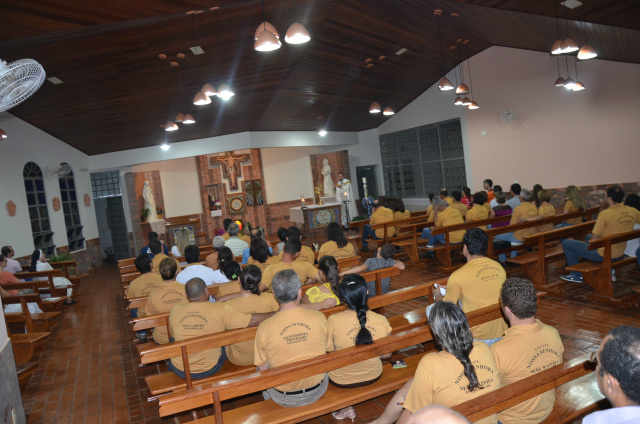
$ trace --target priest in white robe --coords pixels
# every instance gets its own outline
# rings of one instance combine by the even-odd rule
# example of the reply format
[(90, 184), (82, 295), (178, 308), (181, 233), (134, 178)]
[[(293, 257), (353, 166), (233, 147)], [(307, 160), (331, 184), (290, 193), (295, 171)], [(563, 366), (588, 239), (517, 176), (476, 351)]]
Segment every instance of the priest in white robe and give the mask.
[(336, 194), (338, 201), (342, 203), (341, 209), (342, 213), (341, 219), (342, 225), (346, 227), (348, 226), (348, 222), (344, 205), (343, 201), (348, 200), (349, 221), (354, 218), (357, 214), (357, 209), (355, 205), (355, 199), (353, 195), (351, 180), (345, 178), (344, 174), (339, 171), (338, 176), (339, 179), (335, 186), (336, 188)]

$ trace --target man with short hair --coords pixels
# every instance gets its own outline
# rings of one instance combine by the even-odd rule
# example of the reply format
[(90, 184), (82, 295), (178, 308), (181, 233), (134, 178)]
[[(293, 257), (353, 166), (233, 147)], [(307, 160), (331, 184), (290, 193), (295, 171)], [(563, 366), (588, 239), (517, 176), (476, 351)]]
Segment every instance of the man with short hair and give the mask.
[[(436, 228), (464, 223), (461, 213), (456, 209), (452, 207), (444, 200), (438, 199), (434, 199), (434, 212), (435, 226)], [(444, 244), (446, 242), (444, 233), (433, 236), (431, 236), (431, 227), (423, 229), (421, 237), (424, 239), (428, 239), (428, 247), (432, 247), (438, 243)], [(466, 230), (460, 230), (449, 233), (449, 238), (450, 244), (458, 244), (462, 242), (463, 236)]]
[(453, 199), (450, 197), (449, 196), (448, 190), (446, 188), (442, 188), (439, 193), (440, 198), (445, 201), (451, 206), (453, 203)]
[(297, 259), (300, 254), (301, 248), (301, 243), (299, 239), (291, 238), (285, 244), (282, 254), (282, 260), (280, 263), (269, 265), (263, 273), (260, 285), (261, 291), (271, 291), (272, 281), (276, 273), (283, 270), (290, 269), (294, 271), (302, 282), (305, 283), (309, 280), (316, 280), (314, 282), (323, 283), (318, 273), (318, 269), (311, 265), (306, 261), (298, 261)]
[[(477, 228), (470, 228), (463, 236), (463, 254), (468, 261), (465, 265), (451, 274), (447, 283), (446, 292), (443, 300), (454, 303), (460, 302), (463, 312), (468, 313), (478, 309), (493, 305), (499, 302), (500, 290), (506, 278), (506, 273), (501, 265), (495, 261), (485, 256), (488, 246), (488, 237), (485, 231)], [(508, 325), (501, 318), (470, 328), (475, 339), (483, 341), (490, 345), (500, 339)]]
[[(374, 205), (372, 209), (372, 213), (369, 222), (371, 223), (363, 225), (362, 236), (362, 246), (361, 251), (365, 252), (369, 252), (367, 240), (370, 236), (375, 240), (384, 239), (384, 229), (381, 228), (374, 231), (372, 228), (373, 225), (380, 224), (393, 221), (393, 211), (380, 203), (378, 206)], [(388, 237), (393, 237), (395, 233), (395, 228), (388, 225), (387, 232)]]
[[(140, 250), (140, 254), (148, 254), (153, 260), (154, 254), (151, 252), (150, 245), (153, 240), (159, 240), (159, 237), (157, 232), (151, 231), (148, 235), (148, 239), (149, 245), (145, 246)], [(169, 252), (168, 247), (165, 245), (161, 244), (163, 247), (162, 249), (164, 254), (168, 256)]]
[[(151, 252), (152, 256), (152, 272), (159, 274), (159, 268), (160, 264), (165, 258), (169, 258), (166, 254), (162, 253), (162, 244), (159, 239), (155, 239), (149, 242), (149, 248)], [(178, 272), (182, 269), (178, 261), (173, 258), (170, 258), (176, 262)]]
[(229, 239), (230, 236), (228, 232), (228, 227), (229, 229), (230, 224), (234, 222), (233, 220), (229, 218), (225, 218), (223, 221), (223, 228), (225, 232), (222, 236), (223, 237), (225, 241)]
[(205, 258), (205, 265), (213, 270), (217, 270), (219, 267), (218, 251), (225, 245), (225, 239), (221, 236), (215, 236), (212, 242), (212, 246), (214, 251)]
[[(520, 196), (521, 204), (513, 210), (511, 218), (510, 225), (514, 225), (518, 223), (520, 219), (528, 219), (538, 216), (538, 212), (531, 190), (523, 189)], [(512, 232), (499, 234), (494, 238), (498, 241), (507, 241), (514, 245), (522, 244), (525, 238), (526, 237), (536, 232), (536, 227), (530, 227)], [(503, 264), (506, 262), (506, 254), (499, 254), (499, 262)], [(517, 251), (512, 251), (510, 255), (512, 257), (517, 257)]]
[[(206, 282), (199, 278), (195, 277), (188, 280), (184, 286), (188, 303), (176, 305), (170, 310), (169, 321), (173, 341), (181, 341), (200, 336), (221, 332), (226, 330), (256, 326), (261, 322), (273, 315), (275, 313), (247, 314), (241, 312), (224, 302), (211, 303), (206, 288)], [(195, 353), (188, 354), (191, 378), (195, 379), (211, 376), (218, 372), (227, 358), (224, 346)], [(185, 378), (183, 358), (179, 356), (171, 359), (168, 368), (180, 377)]]
[(502, 187), (499, 185), (494, 185), (493, 188), (494, 198), (489, 202), (491, 210), (492, 209), (498, 206), (497, 198), (496, 196), (500, 193), (502, 193)]
[[(519, 278), (509, 278), (502, 286), (500, 297), (503, 312), (510, 326), (506, 331), (502, 339), (491, 346), (491, 350), (497, 365), (501, 372), (503, 385), (511, 384), (554, 366), (562, 363), (564, 348), (560, 335), (556, 329), (543, 323), (534, 316), (537, 310), (537, 294), (532, 282), (528, 280)], [(517, 405), (498, 413), (498, 421), (503, 424), (537, 424), (543, 422), (552, 411), (555, 400), (555, 390), (552, 389)]]
[[(265, 370), (316, 357), (325, 354), (332, 345), (332, 341), (328, 336), (328, 324), (325, 315), (318, 311), (302, 308), (300, 304), (302, 296), (301, 281), (294, 270), (284, 270), (275, 274), (273, 281), (273, 294), (280, 305), (279, 312), (259, 325), (255, 336), (254, 363), (259, 371)], [(326, 391), (328, 384), (328, 378), (325, 372), (317, 375), (277, 386), (263, 391), (264, 399), (270, 399), (282, 406), (296, 407), (316, 402)]]
[[(150, 291), (160, 286), (163, 281), (162, 277), (158, 274), (152, 272), (152, 260), (148, 254), (144, 253), (135, 258), (134, 263), (141, 275), (132, 281), (129, 285), (127, 292), (127, 299), (131, 299), (141, 297), (148, 296)], [(140, 342), (144, 344), (147, 340), (146, 335), (146, 330), (137, 331), (137, 336)], [(132, 318), (138, 318), (137, 308), (133, 308), (129, 310)]]
[[(251, 241), (255, 238), (263, 239), (263, 235), (262, 231), (258, 228), (255, 228), (251, 230)], [(247, 264), (250, 256), (250, 247), (248, 247), (243, 251), (242, 256), (242, 265)], [(273, 255), (273, 249), (270, 247), (268, 247), (269, 252)]]
[[(301, 244), (300, 254), (294, 259), (299, 262), (304, 261), (311, 265), (315, 265), (315, 255), (312, 249), (309, 247)], [(302, 236), (301, 232), (299, 228), (295, 226), (290, 226), (287, 230), (286, 240), (296, 240), (301, 241)], [(279, 252), (278, 259), (283, 260), (283, 252)]]
[[(635, 223), (640, 224), (640, 211), (632, 207), (623, 204), (624, 196), (623, 190), (617, 186), (612, 186), (607, 188), (607, 200), (609, 207), (598, 215), (597, 219), (591, 234), (587, 237), (587, 241), (583, 242), (578, 240), (566, 239), (562, 242), (564, 253), (569, 266), (575, 265), (579, 263), (580, 258), (598, 262), (603, 262), (604, 247), (596, 250), (588, 250), (588, 242), (596, 240), (600, 238), (630, 231), (632, 231)], [(617, 261), (623, 257), (626, 246), (626, 242), (621, 242), (611, 246), (611, 261)], [(582, 282), (583, 278), (581, 273), (576, 271), (572, 271), (569, 275), (560, 277), (564, 280), (571, 282)]]
[(487, 197), (488, 197), (487, 201), (492, 201), (495, 197), (493, 189), (493, 181), (490, 179), (485, 179), (483, 182), (483, 187), (484, 189), (487, 193)]
[(462, 192), (458, 190), (454, 190), (456, 191), (452, 191), (451, 195), (453, 202), (450, 206), (455, 209), (459, 211), (464, 219), (466, 216), (468, 209), (463, 203), (461, 203), (462, 196)]
[(519, 206), (521, 202), (520, 197), (521, 192), (521, 188), (520, 184), (516, 183), (513, 183), (510, 188), (510, 192), (511, 198), (506, 202), (512, 209), (512, 210)]
[(11, 246), (5, 246), (0, 250), (1, 254), (5, 257), (6, 263), (4, 270), (13, 274), (17, 273), (22, 272), (22, 267), (19, 262), (12, 258), (14, 257), (15, 253)]
[(599, 388), (611, 404), (613, 408), (595, 412), (586, 416), (581, 424), (636, 424), (640, 422), (640, 328), (628, 326), (612, 328), (602, 341), (596, 355), (597, 360), (596, 375)]
[(203, 280), (207, 286), (215, 284), (215, 278), (216, 278), (214, 270), (206, 266), (199, 263), (200, 252), (199, 247), (194, 244), (191, 244), (186, 247), (184, 251), (187, 265), (176, 277), (177, 281), (182, 284), (185, 284), (193, 278), (199, 278)]
[[(165, 312), (169, 312), (173, 306), (187, 302), (184, 285), (174, 280), (178, 269), (178, 265), (174, 258), (165, 257), (159, 265), (159, 272), (163, 280), (162, 284), (149, 292), (145, 306), (138, 309), (137, 313), (138, 317), (143, 317)], [(169, 342), (167, 327), (163, 325), (154, 328), (153, 333), (154, 340), (159, 344), (165, 344)]]
[(234, 222), (229, 225), (228, 230), (228, 234), (229, 236), (224, 245), (232, 250), (234, 256), (241, 256), (244, 250), (248, 247), (248, 243), (240, 239), (238, 235), (240, 230), (238, 224)]

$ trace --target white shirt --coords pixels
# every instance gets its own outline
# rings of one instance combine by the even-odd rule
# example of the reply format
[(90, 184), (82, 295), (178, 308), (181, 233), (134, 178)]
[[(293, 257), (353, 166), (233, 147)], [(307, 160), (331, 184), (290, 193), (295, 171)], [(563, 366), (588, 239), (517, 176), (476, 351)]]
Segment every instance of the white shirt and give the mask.
[(249, 247), (248, 243), (242, 240), (236, 236), (232, 236), (232, 237), (225, 241), (225, 246), (229, 248), (235, 256), (241, 256), (244, 250)]
[(512, 209), (514, 209), (521, 204), (521, 201), (519, 196), (517, 195), (507, 200), (506, 204), (510, 206), (511, 206)]
[(192, 264), (194, 265), (189, 265), (179, 272), (176, 277), (176, 281), (182, 284), (186, 284), (190, 279), (195, 278), (201, 278), (205, 283), (208, 286), (212, 285), (216, 283), (215, 271), (208, 267), (203, 265), (197, 264)]
[(213, 271), (214, 273), (214, 283), (219, 284), (221, 284), (226, 283), (230, 281), (224, 274), (220, 269)]
[(14, 259), (8, 258), (6, 258), (7, 265), (8, 266), (4, 267), (4, 271), (7, 271), (13, 274), (17, 273), (22, 272), (22, 267), (19, 262)]
[(495, 198), (490, 201), (490, 208), (493, 209), (493, 208), (498, 206), (499, 205), (496, 199)]
[[(636, 255), (636, 251), (640, 245), (640, 239), (634, 239), (632, 240), (628, 240), (627, 243), (626, 248), (624, 253), (628, 256), (635, 257)], [(634, 230), (640, 229), (640, 224), (635, 223), (637, 224), (634, 224)]]

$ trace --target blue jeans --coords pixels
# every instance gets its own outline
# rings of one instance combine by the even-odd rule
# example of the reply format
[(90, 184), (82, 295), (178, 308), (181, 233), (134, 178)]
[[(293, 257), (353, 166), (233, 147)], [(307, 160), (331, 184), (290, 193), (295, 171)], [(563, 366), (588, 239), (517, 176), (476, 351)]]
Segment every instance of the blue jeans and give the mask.
[[(522, 244), (522, 242), (514, 237), (513, 233), (512, 232), (510, 233), (506, 233), (500, 234), (495, 237), (495, 240), (502, 241), (509, 241), (507, 242)], [(506, 262), (506, 255), (504, 254), (500, 254), (499, 257), (499, 262), (503, 263)], [(513, 251), (510, 253), (510, 257), (516, 257), (517, 255), (517, 251)]]
[(375, 240), (379, 240), (382, 238), (377, 237), (374, 230), (373, 231), (371, 225), (367, 224), (366, 223), (363, 227), (362, 236), (362, 244), (363, 248), (367, 248), (367, 238), (371, 237), (371, 238)]
[(553, 227), (554, 229), (558, 229), (574, 225), (566, 222), (563, 222)]
[[(211, 376), (215, 374), (220, 370), (227, 358), (226, 353), (225, 347), (223, 345), (221, 348), (221, 354), (217, 363), (214, 367), (209, 370), (198, 373), (191, 373), (191, 379), (198, 379), (207, 377)], [(184, 371), (179, 369), (173, 365), (170, 359), (168, 365), (168, 369), (173, 372), (178, 376), (182, 378), (186, 378)], [(174, 342), (174, 338), (170, 338), (170, 342)]]
[(427, 239), (429, 245), (433, 245), (438, 243), (443, 244), (447, 243), (446, 242), (445, 238), (445, 234), (440, 234), (432, 236), (431, 235), (431, 228), (425, 228), (422, 232), (421, 238), (423, 239)]
[[(603, 257), (599, 254), (597, 250), (588, 250), (588, 243), (577, 240), (567, 239), (562, 242), (563, 249), (568, 265), (570, 266), (578, 264), (581, 258), (597, 262), (603, 262)], [(571, 275), (575, 278), (582, 279), (582, 274), (579, 272), (571, 271)], [(622, 256), (617, 258), (612, 258), (612, 261), (616, 261), (622, 258)], [(587, 241), (590, 239), (587, 236)]]
[(636, 251), (636, 256), (638, 263), (639, 267), (640, 265), (640, 246)]
[[(137, 318), (137, 308), (133, 308), (135, 309), (130, 309), (131, 317), (133, 318)], [(139, 337), (146, 336), (146, 330), (140, 330), (136, 332), (138, 336)]]

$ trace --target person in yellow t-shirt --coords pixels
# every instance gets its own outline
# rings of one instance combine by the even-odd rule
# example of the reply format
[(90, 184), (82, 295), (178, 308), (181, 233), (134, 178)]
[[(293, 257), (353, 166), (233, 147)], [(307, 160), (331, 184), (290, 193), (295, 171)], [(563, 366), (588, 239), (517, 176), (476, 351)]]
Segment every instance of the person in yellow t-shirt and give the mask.
[(434, 222), (434, 214), (433, 209), (434, 211), (433, 201), (434, 203), (435, 194), (430, 192), (429, 197), (430, 205), (427, 207), (426, 212), (427, 218), (428, 216), (427, 222)]
[[(541, 220), (545, 218), (555, 216), (555, 208), (550, 202), (551, 196), (548, 190), (543, 189), (538, 192), (538, 202), (541, 204), (538, 208), (538, 213), (536, 217), (530, 218), (521, 217), (518, 221), (519, 223), (536, 221)], [(546, 224), (535, 228), (535, 232), (542, 232), (551, 231), (553, 228), (553, 224)]]
[[(435, 338), (444, 349), (440, 352), (434, 352), (424, 355), (420, 361), (413, 379), (409, 380), (391, 399), (382, 415), (370, 423), (379, 424), (406, 423), (411, 415), (427, 405), (436, 404), (448, 407), (452, 407), (499, 389), (502, 384), (501, 374), (491, 353), (489, 346), (483, 342), (474, 340), (465, 315), (459, 307), (449, 302), (437, 301), (429, 313), (429, 323)], [(495, 424), (497, 420), (496, 414), (475, 422), (482, 424)]]
[(338, 273), (338, 264), (335, 258), (327, 255), (321, 257), (318, 266), (318, 274), (325, 283), (324, 284), (312, 287), (307, 290), (301, 301), (302, 306), (308, 309), (321, 310), (342, 304), (338, 296), (338, 288), (340, 281), (340, 277)]
[[(599, 214), (592, 232), (587, 238), (587, 242), (576, 240), (567, 239), (562, 242), (563, 250), (569, 266), (575, 265), (579, 262), (580, 258), (598, 262), (603, 262), (604, 247), (597, 250), (588, 250), (588, 241), (594, 241), (601, 237), (609, 236), (625, 232), (632, 231), (635, 223), (640, 224), (640, 211), (634, 208), (622, 204), (624, 197), (624, 192), (620, 187), (615, 186), (607, 188), (607, 201), (610, 207)], [(615, 244), (611, 246), (611, 258), (613, 262), (620, 259), (624, 256), (624, 251), (626, 247), (626, 242)], [(560, 277), (564, 280), (571, 282), (582, 282), (583, 278), (581, 273), (572, 270), (570, 275)]]
[[(362, 246), (361, 251), (368, 252), (367, 238), (371, 237), (377, 240), (384, 238), (384, 229), (371, 230), (373, 225), (380, 224), (393, 221), (393, 211), (381, 203), (379, 206), (374, 205), (372, 214), (370, 218), (370, 224), (366, 224), (363, 226), (362, 237)], [(395, 228), (390, 226), (387, 229), (387, 237), (393, 237), (395, 233)]]
[(328, 241), (322, 244), (318, 252), (318, 258), (328, 255), (332, 256), (336, 259), (341, 259), (356, 256), (354, 246), (346, 240), (342, 227), (337, 222), (332, 222), (327, 227), (327, 237)]
[[(152, 260), (147, 253), (144, 253), (135, 258), (134, 263), (141, 275), (131, 282), (127, 291), (127, 299), (130, 299), (140, 297), (147, 296), (151, 290), (159, 286), (163, 280), (159, 274), (152, 273)], [(137, 309), (130, 309), (133, 318), (137, 317), (136, 313)]]
[[(405, 208), (404, 202), (399, 198), (395, 198), (393, 199), (389, 199), (389, 206), (393, 211), (393, 221), (397, 221), (411, 218), (411, 213), (407, 210)], [(395, 232), (396, 236), (400, 231), (400, 228), (397, 226), (393, 228), (395, 228)]]
[[(278, 272), (273, 279), (273, 293), (280, 306), (276, 314), (260, 324), (256, 332), (254, 350), (254, 363), (259, 371), (265, 370), (324, 355), (331, 344), (328, 335), (328, 326), (326, 318), (322, 312), (302, 308), (300, 302), (302, 297), (301, 282), (295, 271), (289, 269)], [(316, 375), (280, 385), (263, 391), (264, 399), (271, 399), (279, 405), (289, 407), (302, 406), (315, 402), (325, 393), (328, 386), (328, 379), (326, 372)]]
[[(483, 205), (484, 201), (484, 192), (478, 192), (473, 195), (473, 202), (472, 206), (468, 211), (466, 215), (466, 222), (471, 222), (485, 219), (489, 218), (489, 213)], [(486, 225), (475, 227), (486, 231)]]
[[(172, 341), (178, 342), (201, 336), (217, 333), (227, 330), (257, 326), (261, 322), (272, 316), (276, 312), (266, 313), (243, 313), (224, 302), (209, 303), (209, 296), (206, 290), (206, 283), (201, 279), (195, 276), (184, 285), (188, 303), (176, 305), (170, 311), (169, 320), (172, 336)], [(196, 379), (211, 376), (218, 372), (227, 358), (225, 346), (188, 354), (188, 358), (191, 378)], [(171, 358), (167, 368), (180, 377), (185, 378), (184, 364), (182, 356)]]
[(453, 191), (452, 191), (451, 195), (453, 202), (450, 206), (458, 210), (461, 214), (464, 219), (467, 215), (468, 209), (463, 203), (461, 203), (462, 196), (462, 192), (457, 190)]
[[(312, 267), (315, 263), (315, 255), (312, 249), (307, 246), (301, 245), (300, 254), (294, 259), (298, 262), (304, 261), (309, 263)], [(299, 228), (294, 226), (290, 226), (287, 230), (286, 240), (296, 240), (300, 241), (302, 238), (301, 232)], [(278, 257), (282, 262), (283, 258), (283, 250), (278, 255)]]
[[(584, 212), (588, 209), (588, 204), (586, 200), (583, 196), (579, 189), (574, 185), (569, 185), (566, 189), (565, 193), (565, 197), (564, 214), (568, 213), (573, 212), (580, 210)], [(582, 223), (582, 217), (575, 218), (569, 219), (555, 226), (554, 228), (560, 228), (568, 226)]]
[[(519, 278), (509, 278), (502, 286), (500, 297), (503, 311), (510, 325), (502, 339), (491, 346), (491, 351), (502, 376), (503, 385), (509, 385), (563, 362), (564, 347), (558, 331), (536, 319), (537, 299), (536, 291), (531, 281)], [(498, 413), (498, 421), (503, 424), (537, 424), (543, 422), (549, 415), (553, 408), (555, 400), (555, 389), (546, 392), (503, 411)]]
[[(164, 259), (170, 257), (162, 253), (162, 244), (159, 239), (155, 239), (149, 242), (149, 249), (154, 256), (152, 260), (152, 273), (160, 274), (159, 269), (160, 264)], [(178, 261), (172, 258), (176, 262), (177, 268), (177, 272), (181, 271), (181, 267)]]
[[(261, 293), (259, 287), (261, 279), (261, 273), (259, 268), (254, 265), (248, 265), (241, 271), (240, 278), (241, 291), (239, 296), (224, 303), (230, 306), (245, 314), (266, 313), (275, 312), (279, 309), (279, 305), (272, 293)], [(234, 365), (245, 366), (253, 365), (254, 361), (254, 340), (248, 340), (243, 342), (230, 345), (226, 348), (226, 354), (228, 358)]]
[[(538, 211), (534, 201), (533, 203), (533, 195), (531, 191), (523, 188), (520, 195), (521, 203), (513, 211), (511, 218), (510, 225), (517, 224), (522, 219), (534, 218), (538, 215)], [(532, 227), (498, 235), (494, 239), (498, 241), (507, 241), (517, 245), (522, 243), (525, 237), (534, 233), (536, 227)], [(499, 262), (503, 265), (506, 261), (506, 254), (499, 254)], [(512, 257), (517, 257), (517, 251), (512, 251), (510, 255)]]
[(301, 242), (297, 239), (288, 239), (283, 250), (282, 262), (268, 266), (263, 273), (260, 287), (262, 291), (271, 291), (271, 286), (274, 275), (281, 270), (292, 269), (298, 276), (305, 285), (308, 280), (314, 280), (318, 283), (322, 283), (317, 269), (312, 265), (305, 261), (295, 261), (300, 254)]
[[(330, 345), (328, 351), (339, 350), (358, 345), (371, 344), (375, 340), (389, 335), (392, 329), (388, 321), (384, 316), (368, 310), (367, 301), (367, 284), (362, 276), (355, 274), (345, 276), (339, 287), (340, 297), (345, 300), (348, 310), (332, 315), (328, 319), (328, 333)], [(337, 387), (342, 388), (362, 387), (376, 382), (382, 374), (382, 364), (381, 359), (390, 359), (392, 352), (341, 368), (333, 370), (328, 373), (330, 383)], [(351, 405), (331, 414), (336, 420), (347, 418), (355, 419), (356, 415)]]
[(266, 242), (262, 237), (254, 237), (251, 241), (249, 252), (249, 257), (247, 260), (247, 264), (257, 266), (263, 273), (269, 265), (280, 263), (282, 261), (277, 257), (272, 255)]
[(442, 188), (439, 193), (439, 195), (440, 199), (446, 201), (450, 206), (453, 204), (453, 200), (449, 195), (448, 190), (444, 188)]
[[(453, 208), (444, 200), (434, 200), (435, 227), (441, 227), (459, 224), (463, 224), (464, 220), (461, 214), (458, 210)], [(425, 228), (422, 233), (422, 239), (428, 239), (428, 246), (431, 247), (438, 243), (445, 244), (445, 233), (431, 236), (431, 228)], [(464, 230), (460, 230), (449, 233), (450, 241), (449, 239), (450, 244), (457, 244), (461, 243), (465, 232)]]
[[(500, 290), (506, 278), (506, 273), (503, 267), (497, 262), (485, 256), (488, 246), (488, 237), (485, 231), (477, 228), (473, 228), (468, 230), (463, 239), (463, 254), (467, 261), (465, 265), (451, 274), (446, 285), (446, 293), (443, 300), (454, 303), (460, 303), (462, 310), (466, 313), (499, 303)], [(502, 317), (490, 322), (473, 327), (471, 330), (475, 339), (483, 341), (490, 345), (500, 339), (508, 326)]]

